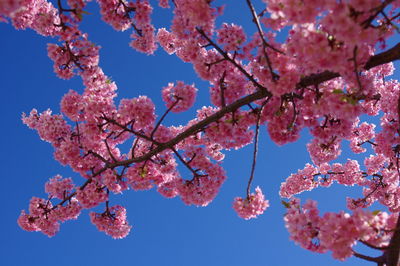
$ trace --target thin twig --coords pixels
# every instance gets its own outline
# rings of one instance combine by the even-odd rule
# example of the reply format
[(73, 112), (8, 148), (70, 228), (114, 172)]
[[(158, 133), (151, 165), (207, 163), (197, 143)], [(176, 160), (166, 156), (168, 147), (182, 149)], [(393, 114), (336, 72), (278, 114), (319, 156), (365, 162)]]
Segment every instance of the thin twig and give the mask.
[[(201, 176), (205, 176), (203, 175), (198, 174), (196, 170), (191, 167), (188, 162), (186, 162), (176, 149), (172, 147), (171, 149), (181, 162), (193, 173), (194, 177)], [(191, 158), (190, 163), (192, 160)]]
[(258, 142), (259, 130), (261, 115), (262, 111), (268, 100), (266, 100), (261, 106), (257, 113), (257, 119), (255, 132), (254, 143), (253, 158), (251, 170), (250, 177), (248, 181), (247, 190), (247, 197), (249, 200), (250, 196), (250, 189), (252, 181), (254, 177), (254, 174), (256, 165), (256, 161), (258, 149)]
[(220, 80), (219, 81), (220, 92), (221, 104), (222, 107), (225, 107), (226, 105), (225, 97), (224, 92), (226, 88), (225, 81), (226, 71), (224, 71), (222, 76)]
[(254, 21), (257, 27), (258, 32), (262, 41), (263, 47), (263, 53), (267, 63), (268, 68), (270, 72), (272, 81), (275, 82), (279, 79), (279, 75), (274, 72), (273, 69), (271, 61), (267, 52), (267, 47), (270, 48), (276, 52), (283, 54), (284, 53), (280, 51), (275, 48), (269, 44), (267, 42), (265, 39), (264, 34), (261, 27), (257, 14), (251, 1), (250, 0), (246, 0), (247, 3), (249, 7), (253, 17), (253, 21)]
[(169, 107), (159, 120), (150, 135), (150, 139), (153, 139), (153, 137), (157, 130), (168, 113), (177, 105), (180, 100), (182, 100), (182, 98), (178, 97), (176, 97), (176, 101)]
[(261, 26), (259, 19), (259, 14), (258, 16), (251, 1), (250, 0), (246, 0), (247, 4), (249, 7), (253, 18), (253, 22), (256, 24), (258, 32), (261, 38), (264, 45), (278, 53), (282, 54), (286, 54), (268, 43), (265, 39)]
[(157, 145), (160, 145), (160, 143), (159, 143), (151, 138), (151, 137), (146, 136), (146, 135), (136, 131), (132, 129), (130, 129), (125, 125), (120, 124), (120, 123), (113, 119), (109, 118), (105, 116), (100, 117), (105, 120), (109, 123), (113, 124), (137, 136), (138, 137), (142, 138), (151, 142)]
[(359, 92), (357, 93), (361, 93), (363, 89), (362, 90), (362, 86), (360, 78), (358, 71), (358, 66), (356, 56), (357, 58), (357, 52), (358, 46), (356, 45), (353, 50), (353, 57), (352, 59), (354, 63), (354, 70), (356, 77), (357, 83), (359, 87)]
[(361, 26), (365, 27), (363, 28), (368, 28), (373, 20), (379, 15), (379, 13), (385, 9), (385, 7), (392, 3), (395, 0), (388, 0), (384, 2), (379, 6), (371, 10), (371, 11), (375, 11), (375, 13), (361, 23)]
[(247, 72), (242, 66), (233, 59), (221, 48), (214, 42), (209, 38), (201, 28), (197, 27), (196, 30), (213, 46), (224, 58), (230, 62), (241, 72), (259, 89), (261, 90), (265, 90), (268, 97), (268, 95), (272, 96), (272, 95), (267, 89), (254, 79), (254, 77)]

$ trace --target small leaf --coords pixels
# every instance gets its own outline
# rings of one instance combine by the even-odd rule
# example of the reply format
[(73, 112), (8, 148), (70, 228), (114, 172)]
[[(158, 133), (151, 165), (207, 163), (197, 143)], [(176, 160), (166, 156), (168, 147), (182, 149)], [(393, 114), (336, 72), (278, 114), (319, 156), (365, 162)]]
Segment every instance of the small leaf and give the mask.
[(371, 213), (376, 216), (377, 215), (381, 212), (380, 210), (376, 210)]
[(333, 92), (335, 94), (343, 94), (343, 90), (338, 89), (334, 89)]
[(358, 104), (358, 100), (355, 98), (351, 96), (345, 95), (344, 94), (341, 98), (342, 101), (348, 103), (352, 105), (356, 105)]
[(358, 100), (352, 97), (349, 97), (348, 103), (350, 103), (352, 105), (357, 105), (358, 101)]
[(141, 167), (140, 175), (143, 179), (144, 178), (146, 177), (148, 172), (146, 167), (142, 168)]
[(284, 206), (286, 208), (290, 208), (291, 207), (290, 203), (283, 200), (281, 200), (281, 202)]

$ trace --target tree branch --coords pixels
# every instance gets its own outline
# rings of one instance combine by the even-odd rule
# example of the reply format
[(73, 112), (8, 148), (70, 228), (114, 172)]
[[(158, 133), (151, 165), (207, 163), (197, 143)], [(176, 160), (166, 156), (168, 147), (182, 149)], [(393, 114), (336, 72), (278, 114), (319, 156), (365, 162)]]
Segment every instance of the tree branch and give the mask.
[(177, 105), (180, 100), (182, 100), (182, 98), (178, 97), (176, 97), (176, 101), (169, 107), (159, 120), (150, 135), (150, 139), (153, 139), (154, 135), (161, 124), (162, 122), (170, 111)]
[(370, 261), (378, 263), (382, 263), (383, 261), (383, 256), (377, 257), (372, 257), (361, 254), (354, 251), (353, 252), (354, 256), (367, 261)]
[(268, 98), (262, 105), (258, 111), (257, 109), (257, 119), (255, 133), (254, 141), (253, 160), (251, 170), (251, 172), (247, 187), (247, 197), (249, 200), (250, 196), (250, 188), (254, 175), (256, 165), (256, 161), (258, 150), (258, 144), (259, 130), (261, 115), (263, 109), (267, 103), (268, 102)]
[[(220, 110), (195, 124), (179, 134), (176, 137), (165, 143), (159, 143), (158, 146), (142, 156), (110, 164), (110, 167), (125, 166), (130, 164), (144, 161), (149, 159), (153, 156), (167, 149), (169, 149), (188, 137), (196, 133), (210, 124), (217, 121), (225, 115), (253, 102), (268, 97), (272, 97), (272, 93), (267, 90), (266, 88), (261, 86), (261, 89), (238, 100), (220, 109)], [(400, 59), (400, 43), (394, 47), (386, 51), (371, 57), (363, 68), (367, 70), (380, 65), (388, 63), (392, 61)], [(326, 71), (319, 74), (315, 74), (302, 78), (295, 88), (305, 87), (318, 84), (340, 76), (338, 73)], [(217, 50), (221, 53), (226, 56), (228, 61), (230, 61), (242, 71), (244, 71), (246, 76), (255, 84), (259, 84), (256, 80), (239, 65), (233, 60), (222, 50)], [(93, 174), (97, 175), (105, 170), (108, 168), (104, 168)], [(201, 29), (198, 29), (199, 33), (203, 32), (204, 36), (210, 41)]]
[(273, 69), (271, 61), (268, 54), (266, 50), (268, 46), (269, 49), (270, 48), (276, 52), (281, 53), (283, 53), (267, 43), (265, 39), (264, 34), (261, 27), (257, 14), (251, 1), (250, 0), (246, 0), (247, 4), (248, 5), (253, 17), (253, 20), (257, 27), (258, 32), (263, 44), (263, 53), (267, 63), (267, 65), (271, 74), (272, 81), (275, 82), (279, 79), (279, 75), (274, 72)]
[[(214, 42), (211, 40), (201, 28), (196, 28), (197, 31), (208, 41), (210, 45), (214, 47), (224, 58), (225, 59), (232, 63), (235, 67), (247, 77), (258, 89), (263, 90), (268, 90), (258, 82), (256, 81), (254, 77), (247, 72), (242, 66), (233, 59), (223, 50)], [(268, 94), (271, 94), (272, 97), (272, 95), (269, 91)]]
[[(372, 56), (367, 62), (364, 67), (364, 70), (368, 70), (374, 67), (391, 62), (395, 61), (400, 59), (400, 42), (397, 45), (386, 51), (376, 55)], [(296, 88), (299, 89), (301, 88), (319, 84), (326, 81), (339, 77), (341, 77), (339, 73), (329, 71), (325, 71), (317, 74), (312, 74), (301, 79), (299, 83), (297, 84)]]
[(181, 162), (192, 172), (194, 177), (203, 176), (205, 175), (201, 175), (197, 173), (197, 171), (190, 166), (190, 162), (192, 161), (194, 157), (188, 161), (188, 162), (184, 160), (184, 159), (178, 152), (175, 148), (171, 148), (171, 149)]
[(200, 130), (212, 123), (218, 120), (228, 113), (233, 112), (243, 106), (253, 102), (257, 100), (262, 99), (267, 97), (271, 97), (271, 93), (264, 90), (260, 90), (252, 94), (248, 95), (225, 107), (213, 114), (193, 125), (169, 141), (165, 143), (161, 143), (155, 148), (146, 154), (142, 156), (135, 158), (129, 159), (124, 161), (120, 161), (109, 165), (115, 167), (144, 161), (161, 152), (172, 147), (188, 137), (196, 133)]
[(380, 250), (387, 250), (388, 248), (387, 246), (383, 247), (378, 247), (371, 244), (365, 241), (361, 240), (358, 241), (360, 242), (368, 247), (369, 247), (373, 249)]
[[(395, 230), (393, 235), (388, 246), (390, 247), (384, 252), (386, 266), (398, 266), (399, 259), (400, 243), (400, 230)], [(400, 228), (400, 214), (397, 220), (396, 228)]]

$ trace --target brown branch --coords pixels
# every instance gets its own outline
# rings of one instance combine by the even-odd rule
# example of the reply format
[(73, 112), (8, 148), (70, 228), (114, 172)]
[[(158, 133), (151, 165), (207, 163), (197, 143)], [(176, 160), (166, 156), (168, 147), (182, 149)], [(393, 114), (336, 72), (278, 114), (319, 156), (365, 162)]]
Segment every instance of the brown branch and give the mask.
[(267, 63), (268, 68), (270, 72), (272, 81), (275, 82), (279, 79), (279, 75), (274, 72), (273, 69), (271, 61), (267, 52), (267, 47), (270, 48), (276, 52), (281, 53), (283, 53), (267, 43), (265, 39), (264, 34), (261, 27), (257, 14), (251, 1), (250, 0), (246, 0), (247, 4), (249, 7), (252, 14), (254, 23), (256, 24), (259, 35), (262, 41), (263, 47), (263, 53)]
[(400, 31), (399, 27), (398, 27), (391, 22), (395, 19), (395, 18), (399, 16), (399, 14), (395, 15), (394, 17), (390, 18), (384, 13), (386, 12), (381, 11), (382, 16), (385, 18), (386, 22), (387, 25), (391, 25), (396, 31), (398, 33), (400, 33)]
[(132, 158), (136, 157), (134, 156), (135, 150), (138, 144), (139, 138), (138, 136), (135, 140), (135, 141), (131, 150), (131, 154)]
[(189, 165), (191, 161), (192, 161), (194, 157), (192, 157), (187, 163), (184, 159), (178, 152), (175, 148), (171, 148), (171, 149), (181, 162), (193, 173), (194, 177), (202, 176), (206, 176), (204, 175), (202, 175), (198, 174), (196, 170), (194, 169)]
[(262, 105), (258, 111), (257, 109), (257, 119), (255, 133), (254, 141), (253, 160), (251, 170), (250, 177), (248, 181), (247, 190), (247, 198), (250, 199), (250, 188), (254, 175), (256, 165), (256, 161), (258, 150), (258, 142), (259, 130), (261, 115), (263, 109), (267, 103), (270, 98), (268, 98)]
[(353, 250), (353, 254), (354, 256), (364, 260), (378, 263), (382, 263), (383, 261), (383, 256), (376, 257), (372, 257), (361, 254), (354, 251)]
[[(374, 67), (391, 62), (395, 61), (400, 59), (400, 43), (395, 45), (395, 46), (388, 50), (379, 54), (372, 56), (367, 62), (364, 67), (364, 70), (368, 70)], [(301, 79), (299, 83), (297, 84), (296, 88), (299, 89), (301, 88), (319, 84), (324, 82), (341, 76), (338, 72), (325, 71), (317, 74), (312, 74)]]
[[(197, 133), (210, 124), (217, 121), (228, 113), (233, 112), (238, 109), (255, 101), (268, 97), (272, 97), (272, 93), (262, 86), (239, 65), (228, 56), (224, 51), (219, 48), (219, 51), (223, 53), (227, 58), (230, 61), (241, 71), (244, 71), (254, 84), (258, 84), (262, 89), (237, 100), (204, 119), (193, 125), (179, 134), (174, 138), (165, 143), (161, 143), (155, 148), (142, 156), (110, 164), (110, 167), (125, 166), (144, 161), (161, 152), (174, 146), (190, 136)], [(367, 69), (396, 60), (400, 58), (400, 44), (397, 44), (396, 46), (382, 53), (371, 57), (367, 64), (364, 68)], [(306, 86), (316, 85), (339, 76), (340, 74), (326, 71), (321, 73), (308, 76), (304, 78), (298, 83), (296, 87), (299, 88)], [(108, 168), (103, 168), (94, 174), (99, 174)], [(197, 30), (201, 32), (205, 35), (201, 29)]]
[[(383, 255), (385, 259), (386, 266), (398, 266), (399, 259), (400, 241), (400, 230), (395, 230), (389, 244), (389, 249), (385, 251)], [(396, 229), (400, 227), (400, 214), (397, 219)]]
[(380, 250), (387, 250), (388, 248), (387, 246), (383, 247), (378, 247), (371, 244), (365, 241), (361, 240), (358, 241), (360, 242), (368, 247), (369, 247), (373, 249)]
[[(218, 120), (228, 113), (232, 112), (254, 101), (268, 97), (271, 97), (271, 95), (268, 91), (260, 90), (252, 94), (246, 96), (223, 108), (217, 112), (211, 115), (197, 123), (193, 125), (169, 141), (165, 143), (158, 143), (158, 146), (152, 150), (142, 156), (114, 163), (108, 166), (114, 168), (118, 166), (122, 166), (140, 162), (145, 161), (167, 149), (169, 149), (185, 139), (201, 130), (205, 127), (214, 122)], [(108, 168), (104, 168), (95, 173), (97, 174), (106, 170)]]
[(356, 45), (353, 50), (353, 58), (352, 58), (354, 65), (354, 70), (356, 77), (357, 83), (359, 87), (359, 93), (361, 93), (363, 89), (362, 90), (362, 86), (359, 74), (357, 60), (357, 52), (358, 48), (357, 45)]
[(99, 159), (104, 163), (106, 164), (104, 165), (108, 165), (109, 163), (109, 161), (104, 158), (104, 157), (97, 153), (91, 150), (90, 150), (86, 153), (89, 154), (90, 154)]
[(65, 50), (63, 47), (62, 49), (67, 52), (68, 52), (69, 57), (69, 61), (65, 64), (66, 68), (69, 68), (69, 63), (72, 62), (74, 63), (76, 67), (77, 67), (82, 71), (86, 70), (84, 68), (79, 61), (79, 56), (75, 55), (72, 51), (69, 45), (69, 42), (67, 41), (65, 41)]
[(372, 56), (367, 62), (364, 67), (365, 70), (368, 70), (379, 65), (380, 65), (395, 61), (400, 59), (400, 43), (397, 43), (395, 46), (388, 50), (379, 54)]
[(221, 104), (222, 107), (225, 107), (226, 105), (225, 97), (224, 92), (226, 88), (225, 80), (226, 72), (227, 71), (224, 71), (222, 76), (219, 81), (220, 92)]
[[(59, 207), (60, 206), (61, 206), (66, 202), (70, 200), (75, 196), (77, 192), (75, 191), (65, 198), (60, 202), (56, 205), (53, 206), (52, 209), (53, 210)], [(83, 190), (88, 184), (92, 182), (92, 181), (91, 177), (90, 179), (86, 180), (86, 182), (80, 187), (77, 189)]]
[(268, 90), (258, 82), (256, 81), (254, 77), (247, 72), (243, 67), (232, 58), (214, 42), (208, 37), (202, 29), (197, 27), (196, 29), (209, 43), (211, 45), (227, 60), (230, 62), (252, 82), (257, 88), (261, 90), (265, 90), (268, 95), (272, 96), (271, 92), (266, 91)]
[(149, 137), (146, 135), (136, 131), (127, 127), (127, 125), (123, 125), (116, 121), (116, 120), (109, 118), (105, 116), (100, 117), (109, 123), (113, 124), (119, 127), (124, 130), (133, 134), (138, 137), (142, 138), (153, 143), (157, 145), (159, 145), (161, 144), (156, 141), (155, 141), (150, 137)]
[(108, 152), (110, 156), (113, 160), (115, 163), (117, 160), (112, 153), (107, 141), (107, 139), (104, 140), (104, 141)]
[(269, 44), (265, 39), (264, 36), (259, 19), (259, 14), (258, 16), (251, 1), (250, 0), (246, 0), (247, 4), (249, 7), (253, 17), (253, 22), (256, 24), (258, 32), (262, 40), (264, 46), (266, 46), (271, 49), (278, 53), (283, 54), (284, 54), (283, 52)]
[(176, 101), (169, 107), (159, 120), (150, 135), (150, 139), (153, 139), (154, 135), (164, 119), (165, 119), (166, 115), (177, 105), (180, 100), (182, 100), (182, 98), (174, 96), (176, 97)]
[(77, 10), (75, 9), (67, 9), (63, 8), (61, 1), (62, 0), (57, 0), (57, 2), (59, 14), (60, 15), (64, 12), (71, 12), (75, 14), (77, 13)]
[(393, 2), (395, 0), (386, 0), (379, 6), (369, 11), (374, 11), (376, 12), (360, 24), (365, 28), (368, 28), (373, 20), (379, 15), (379, 13), (383, 11), (386, 7), (387, 6)]
[(293, 113), (292, 120), (289, 124), (288, 127), (288, 129), (292, 129), (294, 126), (297, 118), (298, 112), (296, 109), (296, 105), (294, 97), (293, 96), (289, 98), (289, 101), (292, 102), (293, 109)]

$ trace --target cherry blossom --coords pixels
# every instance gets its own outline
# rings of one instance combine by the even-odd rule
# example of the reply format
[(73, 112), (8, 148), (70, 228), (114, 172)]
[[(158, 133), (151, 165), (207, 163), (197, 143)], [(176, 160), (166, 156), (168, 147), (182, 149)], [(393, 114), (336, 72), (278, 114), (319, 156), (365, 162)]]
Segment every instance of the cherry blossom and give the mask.
[(265, 199), (263, 194), (260, 188), (256, 187), (255, 191), (257, 192), (255, 194), (253, 193), (249, 195), (249, 197), (242, 199), (244, 198), (236, 197), (234, 200), (233, 207), (237, 213), (240, 217), (247, 220), (253, 218), (255, 218), (260, 215), (264, 213), (264, 212), (269, 206), (269, 201)]
[(192, 85), (185, 85), (182, 81), (178, 81), (176, 85), (173, 83), (169, 83), (167, 87), (164, 87), (162, 91), (162, 97), (169, 109), (170, 107), (172, 112), (180, 112), (188, 110), (195, 102), (197, 89)]
[(131, 226), (127, 223), (126, 218), (126, 209), (119, 205), (116, 205), (109, 208), (107, 208), (106, 212), (100, 214), (93, 212), (90, 213), (91, 222), (97, 227), (99, 231), (104, 231), (108, 235), (115, 239), (124, 238), (130, 232)]
[[(398, 1), (371, 0), (322, 1), (310, 0), (262, 0), (262, 10), (250, 0), (245, 0), (254, 28), (223, 20), (223, 11), (231, 6), (207, 0), (159, 0), (156, 5), (146, 0), (98, 0), (102, 20), (118, 31), (130, 31), (130, 46), (136, 51), (154, 56), (166, 52), (191, 66), (197, 75), (209, 85), (209, 101), (197, 111), (192, 119), (180, 124), (170, 123), (166, 117), (188, 110), (195, 105), (198, 90), (205, 86), (186, 81), (170, 82), (160, 90), (165, 106), (159, 108), (145, 95), (117, 100), (118, 83), (105, 74), (100, 64), (100, 46), (93, 43), (80, 26), (86, 15), (86, 0), (57, 1), (53, 4), (44, 0), (20, 0), (0, 2), (0, 22), (10, 22), (15, 29), (31, 29), (41, 35), (52, 39), (47, 47), (48, 57), (52, 60), (55, 74), (62, 79), (81, 78), (84, 89), (68, 91), (61, 100), (60, 110), (64, 115), (34, 109), (22, 118), (23, 123), (37, 132), (40, 138), (53, 146), (55, 159), (83, 177), (81, 181), (56, 175), (44, 185), (48, 198), (32, 197), (28, 211), (22, 211), (17, 223), (26, 231), (38, 231), (52, 237), (59, 231), (61, 222), (78, 218), (82, 209), (104, 208), (104, 212), (90, 212), (91, 222), (101, 231), (117, 239), (126, 237), (130, 231), (125, 208), (119, 205), (110, 206), (111, 194), (117, 194), (116, 198), (129, 190), (155, 190), (167, 198), (179, 197), (185, 205), (206, 206), (215, 199), (230, 173), (222, 168), (226, 150), (237, 150), (253, 143), (253, 161), (246, 197), (234, 199), (233, 208), (242, 219), (258, 218), (269, 206), (259, 186), (250, 194), (257, 158), (258, 138), (267, 135), (277, 146), (297, 141), (306, 130), (312, 135), (306, 147), (311, 161), (281, 183), (279, 194), (287, 211), (284, 220), (291, 239), (307, 250), (319, 253), (331, 252), (335, 259), (344, 260), (352, 256), (382, 264), (398, 265), (398, 248), (393, 252), (388, 246), (398, 247), (399, 231), (394, 230), (399, 222), (400, 200), (399, 176), (400, 140), (400, 87), (398, 81), (388, 79), (395, 71), (392, 61), (399, 60), (399, 44), (390, 47), (389, 38), (398, 32)], [(309, 200), (303, 205), (294, 197), (306, 191), (329, 188), (332, 184), (360, 187), (359, 197), (345, 197), (346, 210), (320, 213), (315, 200)], [(168, 8), (173, 16), (170, 26), (153, 24), (151, 16), (158, 15), (159, 7)], [(383, 250), (382, 255), (374, 258), (359, 253), (353, 248), (358, 243)], [(352, 153), (365, 158), (341, 160), (348, 145)], [(387, 211), (372, 211), (373, 204)], [(165, 51), (157, 51), (158, 45)]]

